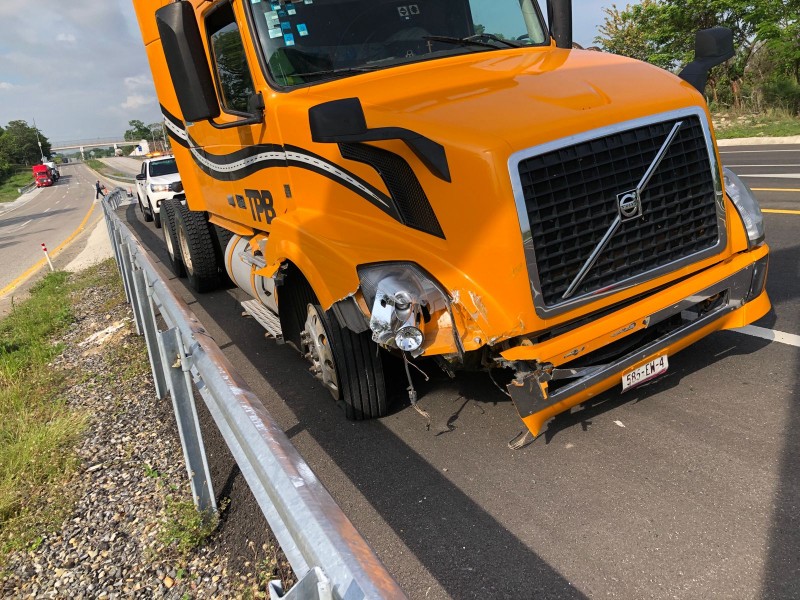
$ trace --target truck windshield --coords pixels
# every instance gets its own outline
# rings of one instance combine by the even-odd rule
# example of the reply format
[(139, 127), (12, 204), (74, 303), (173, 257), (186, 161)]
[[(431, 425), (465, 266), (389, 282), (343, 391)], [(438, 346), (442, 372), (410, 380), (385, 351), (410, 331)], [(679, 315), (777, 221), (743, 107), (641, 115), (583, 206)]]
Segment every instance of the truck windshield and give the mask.
[(154, 161), (150, 163), (150, 176), (155, 177), (178, 173), (176, 162), (174, 158), (164, 160)]
[(405, 0), (250, 0), (257, 33), (272, 79), (281, 86), (303, 85), (406, 63), (446, 57), (465, 53), (548, 44), (549, 38), (537, 4), (532, 0), (420, 0), (412, 4)]

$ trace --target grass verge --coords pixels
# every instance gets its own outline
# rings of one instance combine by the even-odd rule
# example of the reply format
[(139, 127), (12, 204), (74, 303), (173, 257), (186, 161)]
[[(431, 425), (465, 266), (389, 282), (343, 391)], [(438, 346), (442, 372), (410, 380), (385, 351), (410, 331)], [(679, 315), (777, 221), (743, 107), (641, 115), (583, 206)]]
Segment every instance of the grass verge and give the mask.
[(84, 162), (93, 170), (104, 176), (112, 178), (131, 178), (130, 174), (122, 173), (105, 163), (96, 159), (90, 159)]
[(63, 493), (56, 489), (65, 483), (77, 465), (72, 448), (81, 434), (84, 418), (67, 407), (62, 396), (66, 374), (52, 367), (52, 361), (61, 353), (62, 345), (53, 340), (71, 324), (73, 318), (69, 296), (71, 285), (68, 274), (58, 271), (49, 275), (33, 288), (29, 299), (15, 306), (12, 312), (0, 322), (0, 539), (4, 551), (36, 543), (35, 536), (43, 525), (60, 523)]
[(780, 137), (800, 135), (800, 119), (787, 111), (783, 110), (772, 109), (764, 113), (756, 114), (730, 112), (713, 114), (716, 135), (718, 139), (748, 138), (755, 137)]
[(33, 182), (33, 178), (31, 173), (20, 173), (10, 177), (1, 183), (0, 184), (0, 203), (5, 202), (10, 202), (16, 200), (19, 196), (18, 190)]

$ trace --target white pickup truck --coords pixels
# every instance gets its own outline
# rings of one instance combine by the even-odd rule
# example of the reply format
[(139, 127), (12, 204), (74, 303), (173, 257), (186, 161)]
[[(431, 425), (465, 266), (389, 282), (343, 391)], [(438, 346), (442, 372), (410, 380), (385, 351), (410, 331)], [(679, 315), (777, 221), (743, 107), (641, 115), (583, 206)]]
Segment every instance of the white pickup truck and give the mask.
[(173, 156), (160, 156), (147, 159), (143, 162), (140, 173), (136, 175), (137, 195), (139, 207), (146, 222), (154, 221), (155, 228), (161, 228), (160, 206), (164, 200), (175, 198), (181, 199), (185, 198), (182, 182)]

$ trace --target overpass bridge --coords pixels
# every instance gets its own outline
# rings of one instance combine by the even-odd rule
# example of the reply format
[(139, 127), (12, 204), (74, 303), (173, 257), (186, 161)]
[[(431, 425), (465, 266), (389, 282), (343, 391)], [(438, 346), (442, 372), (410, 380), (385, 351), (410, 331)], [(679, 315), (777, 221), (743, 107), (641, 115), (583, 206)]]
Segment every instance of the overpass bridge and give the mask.
[(51, 151), (56, 152), (71, 150), (79, 150), (81, 154), (82, 159), (85, 159), (84, 152), (85, 149), (102, 147), (104, 148), (113, 147), (115, 151), (121, 146), (137, 146), (141, 149), (136, 153), (147, 154), (150, 150), (150, 143), (146, 140), (132, 141), (117, 136), (113, 137), (77, 140), (71, 140), (60, 142), (51, 143)]

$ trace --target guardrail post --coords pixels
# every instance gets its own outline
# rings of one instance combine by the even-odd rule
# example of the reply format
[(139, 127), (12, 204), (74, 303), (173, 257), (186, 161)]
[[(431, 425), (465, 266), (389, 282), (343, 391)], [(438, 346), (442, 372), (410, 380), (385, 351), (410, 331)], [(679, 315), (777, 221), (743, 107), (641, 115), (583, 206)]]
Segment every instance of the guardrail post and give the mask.
[(191, 359), (185, 351), (180, 332), (176, 327), (157, 334), (163, 368), (172, 400), (181, 442), (194, 500), (199, 512), (216, 511), (217, 507), (194, 398), (191, 374)]
[(128, 266), (129, 262), (126, 262), (124, 247), (125, 242), (119, 229), (115, 229), (116, 244), (115, 245), (118, 250), (118, 254), (117, 258), (122, 278), (123, 285), (128, 303), (132, 302), (132, 297), (130, 286), (130, 282), (128, 274)]
[(140, 269), (136, 269), (133, 274), (134, 287), (140, 309), (144, 335), (148, 351), (148, 356), (155, 385), (157, 397), (163, 400), (166, 396), (167, 390), (158, 341), (156, 335), (157, 331), (155, 313), (152, 301), (152, 287), (148, 284), (144, 272)]
[(121, 246), (121, 254), (123, 261), (123, 280), (127, 281), (126, 288), (126, 292), (128, 296), (128, 300), (132, 307), (133, 311), (137, 334), (141, 336), (143, 332), (141, 308), (138, 304), (138, 298), (136, 297), (133, 279), (134, 266), (129, 246), (127, 242), (123, 242)]
[[(121, 235), (119, 234), (117, 224), (111, 215), (112, 209), (107, 203), (101, 201), (101, 205), (103, 209), (107, 224), (108, 232), (111, 244), (121, 277), (122, 277), (124, 287), (126, 283), (123, 272), (123, 266), (120, 249), (121, 239)], [(127, 288), (126, 291), (126, 296), (128, 295)]]

